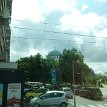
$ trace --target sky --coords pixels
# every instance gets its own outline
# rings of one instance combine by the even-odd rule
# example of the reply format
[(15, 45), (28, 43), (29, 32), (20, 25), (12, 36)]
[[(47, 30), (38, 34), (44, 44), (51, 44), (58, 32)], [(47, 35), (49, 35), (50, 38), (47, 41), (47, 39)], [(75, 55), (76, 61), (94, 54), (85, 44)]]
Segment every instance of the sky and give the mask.
[(44, 57), (51, 51), (55, 49), (61, 52), (65, 49), (70, 49), (75, 48), (84, 55), (85, 59), (85, 63), (91, 68), (93, 69), (95, 73), (103, 73), (107, 72), (107, 68), (106, 64), (107, 60), (107, 24), (107, 0), (13, 0), (12, 7), (11, 25), (11, 39), (10, 54), (10, 58), (11, 62), (14, 62), (19, 59), (26, 56), (35, 55), (39, 53)]

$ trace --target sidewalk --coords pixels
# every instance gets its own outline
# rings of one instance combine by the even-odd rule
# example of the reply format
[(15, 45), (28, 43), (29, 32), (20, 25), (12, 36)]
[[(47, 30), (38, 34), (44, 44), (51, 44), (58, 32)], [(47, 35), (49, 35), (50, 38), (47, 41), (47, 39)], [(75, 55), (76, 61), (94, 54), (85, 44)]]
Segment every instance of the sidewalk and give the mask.
[(107, 85), (102, 85), (105, 87), (101, 88), (100, 88), (102, 92), (104, 98), (107, 98)]

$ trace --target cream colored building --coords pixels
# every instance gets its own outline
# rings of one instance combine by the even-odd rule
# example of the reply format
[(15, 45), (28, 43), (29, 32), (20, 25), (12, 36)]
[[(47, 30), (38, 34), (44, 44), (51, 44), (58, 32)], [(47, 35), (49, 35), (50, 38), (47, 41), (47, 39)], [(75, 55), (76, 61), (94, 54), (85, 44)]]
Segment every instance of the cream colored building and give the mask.
[(11, 32), (9, 24), (10, 24), (11, 18), (12, 3), (12, 0), (0, 0), (0, 62), (9, 62), (10, 58), (10, 42)]

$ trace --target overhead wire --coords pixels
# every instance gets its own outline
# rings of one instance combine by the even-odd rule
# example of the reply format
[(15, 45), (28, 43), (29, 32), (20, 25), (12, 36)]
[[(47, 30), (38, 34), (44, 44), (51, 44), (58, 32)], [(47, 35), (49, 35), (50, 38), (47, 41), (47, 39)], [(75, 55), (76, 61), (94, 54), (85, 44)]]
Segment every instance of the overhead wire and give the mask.
[(49, 30), (50, 31), (46, 30), (39, 30), (30, 28), (22, 27), (13, 26), (12, 28), (15, 28), (23, 30), (23, 29), (26, 30), (38, 31), (41, 32), (41, 31), (44, 32), (53, 33), (57, 33), (62, 34), (71, 35), (84, 36), (92, 37), (99, 38), (103, 38), (107, 39), (107, 37), (97, 37), (93, 35), (87, 35), (81, 34), (77, 33), (79, 34), (74, 33), (62, 32), (57, 31), (53, 31)]
[[(93, 28), (94, 27), (85, 26), (81, 26), (73, 25), (69, 25), (57, 23), (52, 23), (44, 22), (40, 22), (46, 25), (53, 25), (57, 26), (55, 25), (64, 26), (68, 26), (80, 28), (91, 29), (104, 30), (104, 28), (95, 27)], [(25, 22), (31, 22), (33, 21), (21, 20), (17, 19), (14, 21)]]
[[(89, 35), (79, 34), (80, 33), (76, 34), (77, 33), (62, 32), (49, 30), (44, 29), (46, 30), (41, 30), (37, 29), (39, 30), (36, 29), (23, 27), (12, 26), (10, 27), (22, 30), (29, 30), (41, 32), (54, 33), (68, 35), (73, 35), (80, 36), (84, 36), (85, 37), (86, 36), (94, 38), (103, 38), (107, 39), (107, 37), (97, 37), (93, 35)], [(81, 42), (81, 41), (67, 40), (54, 39), (46, 38), (46, 36), (44, 36), (45, 41), (46, 40), (50, 40), (59, 41), (70, 41), (77, 42)], [(31, 37), (33, 38), (20, 37), (14, 36), (11, 38), (15, 38), (26, 39), (43, 39), (43, 38), (39, 38), (33, 37), (35, 38)], [(43, 23), (45, 25), (45, 29), (47, 24), (51, 25), (55, 25), (68, 26), (73, 26), (71, 25), (65, 25), (57, 24)], [(104, 29), (98, 28), (87, 28), (90, 29), (97, 29), (102, 30)], [(87, 41), (87, 43), (97, 43), (95, 42), (91, 42)], [(15, 20), (18, 21), (22, 21), (20, 20)], [(75, 26), (73, 27), (77, 27), (79, 26)], [(107, 44), (107, 43), (103, 43), (106, 44)], [(25, 20), (25, 22), (26, 22), (26, 21)], [(28, 22), (29, 22), (29, 21), (28, 20)]]

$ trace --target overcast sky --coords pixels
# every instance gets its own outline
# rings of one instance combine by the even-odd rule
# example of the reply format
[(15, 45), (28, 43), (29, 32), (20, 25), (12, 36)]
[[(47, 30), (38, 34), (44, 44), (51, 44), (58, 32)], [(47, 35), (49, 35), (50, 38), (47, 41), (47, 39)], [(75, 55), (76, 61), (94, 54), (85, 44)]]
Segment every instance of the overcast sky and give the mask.
[(12, 12), (11, 29), (11, 45), (10, 49), (11, 53), (10, 52), (11, 61), (13, 62), (22, 57), (30, 56), (31, 55), (35, 55), (39, 53), (44, 56), (48, 54), (48, 52), (49, 52), (55, 49), (61, 51), (62, 53), (63, 49), (70, 49), (75, 48), (82, 53), (85, 57), (85, 61), (89, 67), (93, 69), (96, 73), (102, 73), (107, 72), (107, 19), (107, 0), (13, 0), (12, 8)]

